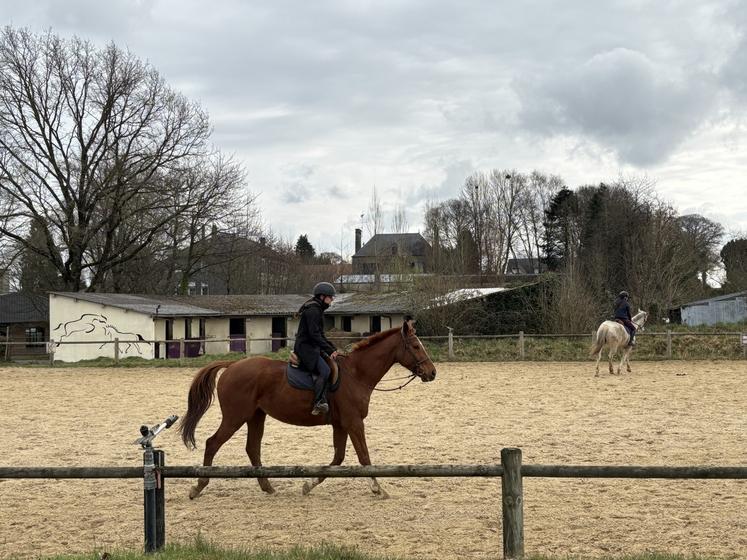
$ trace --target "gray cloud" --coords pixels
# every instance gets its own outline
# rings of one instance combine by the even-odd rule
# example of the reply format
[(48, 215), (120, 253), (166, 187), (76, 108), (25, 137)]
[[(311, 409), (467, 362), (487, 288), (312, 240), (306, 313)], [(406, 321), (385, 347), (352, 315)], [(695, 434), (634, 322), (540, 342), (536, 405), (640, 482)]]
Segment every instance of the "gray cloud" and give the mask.
[(615, 49), (594, 56), (579, 66), (572, 69), (559, 68), (555, 73), (537, 80), (517, 84), (517, 90), (523, 102), (519, 120), (529, 129), (541, 133), (586, 137), (617, 153), (622, 161), (640, 165), (649, 165), (663, 160), (708, 117), (714, 103), (716, 91), (712, 76), (706, 75), (679, 77), (657, 65), (642, 53), (627, 49)]

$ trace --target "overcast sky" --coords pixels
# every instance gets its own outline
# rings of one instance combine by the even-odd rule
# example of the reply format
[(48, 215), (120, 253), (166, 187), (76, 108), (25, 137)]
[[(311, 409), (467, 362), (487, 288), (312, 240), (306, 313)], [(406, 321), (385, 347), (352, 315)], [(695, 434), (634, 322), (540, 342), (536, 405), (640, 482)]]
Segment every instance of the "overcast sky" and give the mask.
[(747, 231), (747, 2), (695, 0), (623, 1), (469, 1), (437, 0), (273, 2), (168, 0), (0, 0), (3, 23), (83, 37), (101, 45), (112, 40), (153, 65), (173, 87), (207, 108), (214, 128), (213, 141), (222, 151), (236, 155), (248, 171), (248, 188), (258, 194), (264, 223), (289, 242), (305, 232), (316, 249), (352, 253), (354, 234), (376, 185), (388, 227), (396, 204), (405, 205), (410, 231), (420, 230), (424, 205), (458, 196), (465, 178), (474, 171), (498, 168), (529, 172), (534, 169), (562, 176), (569, 187), (615, 180), (620, 174), (655, 179), (657, 192), (682, 214), (697, 212), (722, 223), (731, 233)]

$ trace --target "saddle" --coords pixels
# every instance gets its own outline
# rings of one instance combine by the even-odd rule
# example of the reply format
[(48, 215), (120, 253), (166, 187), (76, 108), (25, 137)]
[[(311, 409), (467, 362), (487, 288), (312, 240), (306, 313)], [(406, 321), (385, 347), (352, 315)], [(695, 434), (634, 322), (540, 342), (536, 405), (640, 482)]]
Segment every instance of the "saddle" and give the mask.
[[(314, 389), (314, 379), (317, 374), (301, 368), (300, 361), (294, 351), (291, 353), (286, 370), (286, 375), (288, 383), (294, 388), (313, 391)], [(328, 389), (329, 392), (335, 392), (339, 386), (340, 378), (339, 369), (337, 363), (324, 354), (324, 359), (330, 368), (330, 375)]]

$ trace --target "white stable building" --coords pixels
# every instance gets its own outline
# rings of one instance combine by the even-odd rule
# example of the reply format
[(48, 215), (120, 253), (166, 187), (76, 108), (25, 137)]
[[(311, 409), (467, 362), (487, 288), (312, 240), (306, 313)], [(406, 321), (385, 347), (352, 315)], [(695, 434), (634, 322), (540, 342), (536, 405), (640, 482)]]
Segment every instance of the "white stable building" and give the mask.
[[(283, 340), (294, 335), (298, 326), (297, 311), (310, 296), (297, 294), (283, 295), (163, 296), (74, 292), (51, 292), (49, 296), (49, 341), (55, 359), (69, 362), (106, 357), (160, 359), (238, 352), (260, 354), (275, 351), (293, 342)], [(408, 298), (401, 294), (390, 293), (378, 294), (348, 293), (339, 295), (326, 313), (326, 329), (353, 335), (374, 333), (401, 325), (409, 307)]]

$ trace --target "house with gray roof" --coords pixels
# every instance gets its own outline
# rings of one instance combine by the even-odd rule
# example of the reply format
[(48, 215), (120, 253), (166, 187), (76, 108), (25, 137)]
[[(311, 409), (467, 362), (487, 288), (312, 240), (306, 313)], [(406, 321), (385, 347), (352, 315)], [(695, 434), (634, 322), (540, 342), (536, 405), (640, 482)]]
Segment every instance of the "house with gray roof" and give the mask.
[(353, 274), (415, 274), (429, 272), (430, 245), (420, 233), (390, 233), (388, 234), (376, 234), (360, 248), (356, 247), (356, 251), (352, 258)]

